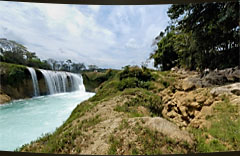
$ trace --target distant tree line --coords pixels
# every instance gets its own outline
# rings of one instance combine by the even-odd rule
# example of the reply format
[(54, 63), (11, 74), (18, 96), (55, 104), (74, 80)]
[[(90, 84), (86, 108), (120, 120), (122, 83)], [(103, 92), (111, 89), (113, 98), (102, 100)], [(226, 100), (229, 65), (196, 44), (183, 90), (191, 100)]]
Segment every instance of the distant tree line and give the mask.
[(173, 5), (169, 8), (167, 13), (171, 20), (165, 31), (160, 33), (155, 39), (153, 45), (156, 45), (157, 49), (149, 57), (154, 60), (154, 66), (160, 68), (163, 70), (168, 70), (175, 66), (183, 67), (187, 69), (193, 70), (197, 69), (201, 71), (206, 68), (213, 69), (217, 68), (220, 69), (230, 67), (238, 66), (240, 61), (239, 54), (239, 2), (225, 2), (219, 3), (214, 2), (214, 3), (189, 4), (187, 5)]
[(50, 58), (46, 60), (42, 60), (36, 56), (36, 54), (37, 53), (28, 51), (26, 47), (14, 41), (5, 39), (0, 39), (0, 61), (10, 63), (24, 65), (32, 67), (50, 70), (62, 71), (66, 71), (78, 73), (82, 71), (88, 70), (89, 71), (101, 70), (95, 65), (88, 65), (88, 69), (84, 63), (78, 63), (71, 61), (73, 60), (68, 59), (64, 61), (60, 61)]

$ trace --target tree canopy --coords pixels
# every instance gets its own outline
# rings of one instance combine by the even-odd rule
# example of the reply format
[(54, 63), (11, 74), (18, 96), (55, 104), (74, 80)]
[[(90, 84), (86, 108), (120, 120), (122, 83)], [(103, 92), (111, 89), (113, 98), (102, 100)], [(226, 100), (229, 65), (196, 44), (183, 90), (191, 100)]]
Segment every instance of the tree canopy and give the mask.
[[(46, 60), (42, 60), (37, 56), (35, 52), (31, 52), (24, 46), (14, 41), (0, 38), (0, 61), (3, 62), (18, 64), (24, 65), (32, 67), (44, 69), (48, 69), (60, 71), (66, 71), (78, 73), (84, 70), (86, 70), (86, 66), (82, 63), (78, 62), (79, 63), (74, 62), (70, 59), (68, 59), (64, 61), (60, 60), (60, 61), (50, 58)], [(99, 68), (95, 65), (89, 65), (89, 70), (92, 70), (97, 69)]]
[(149, 56), (154, 60), (154, 66), (157, 67), (160, 65), (162, 70), (167, 70), (177, 65), (189, 69), (198, 69), (202, 70), (209, 67), (210, 69), (231, 67), (239, 65), (239, 2), (227, 2), (219, 3), (213, 2), (215, 3), (187, 4), (189, 5), (172, 5), (168, 10), (168, 15), (171, 20), (170, 25), (154, 40), (157, 44), (157, 50)]

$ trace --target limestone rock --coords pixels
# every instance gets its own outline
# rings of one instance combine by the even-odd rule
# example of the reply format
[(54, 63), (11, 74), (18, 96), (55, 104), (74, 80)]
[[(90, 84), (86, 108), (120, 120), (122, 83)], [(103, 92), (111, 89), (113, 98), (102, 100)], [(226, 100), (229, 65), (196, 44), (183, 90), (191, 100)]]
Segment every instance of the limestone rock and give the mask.
[(166, 103), (170, 100), (172, 99), (167, 95), (163, 96), (162, 102), (163, 101), (165, 103)]
[(4, 92), (0, 92), (0, 104), (3, 104), (10, 101), (11, 99), (8, 95), (3, 93)]
[(189, 79), (184, 79), (182, 84), (182, 88), (184, 91), (188, 91), (194, 88), (195, 86), (193, 82), (188, 80)]
[(204, 103), (204, 106), (210, 106), (213, 102), (214, 100), (212, 98), (208, 98)]
[(198, 103), (202, 103), (206, 101), (206, 97), (203, 95), (198, 95), (200, 96), (196, 96), (196, 100)]
[(212, 95), (217, 96), (221, 94), (234, 94), (239, 96), (240, 94), (240, 83), (234, 83), (232, 84), (219, 87), (213, 88), (210, 92)]
[(143, 117), (142, 120), (143, 118), (146, 122), (145, 125), (153, 130), (157, 130), (157, 131), (162, 133), (166, 135), (171, 138), (176, 139), (180, 141), (187, 141), (190, 145), (194, 144), (193, 137), (193, 136), (186, 131), (182, 130), (181, 130), (174, 124), (170, 122), (165, 119), (158, 117), (151, 118), (147, 117)]
[(178, 114), (173, 110), (167, 113), (167, 115), (168, 117), (173, 118), (178, 115)]
[(197, 102), (191, 102), (193, 103), (189, 103), (188, 106), (189, 106), (196, 109), (200, 107), (201, 105)]
[(183, 117), (187, 117), (188, 116), (186, 112), (187, 111), (187, 107), (181, 106), (179, 108), (183, 116)]

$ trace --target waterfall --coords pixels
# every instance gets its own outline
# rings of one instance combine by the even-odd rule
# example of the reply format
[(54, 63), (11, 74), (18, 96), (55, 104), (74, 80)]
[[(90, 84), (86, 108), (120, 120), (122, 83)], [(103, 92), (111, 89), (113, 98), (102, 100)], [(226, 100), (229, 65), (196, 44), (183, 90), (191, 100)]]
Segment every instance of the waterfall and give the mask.
[(27, 68), (29, 71), (31, 75), (33, 86), (34, 92), (34, 96), (39, 96), (40, 94), (39, 95), (39, 90), (38, 81), (36, 73), (34, 69), (30, 67), (27, 67)]
[(85, 88), (83, 84), (83, 80), (81, 75), (68, 72), (58, 71), (54, 71), (39, 69), (42, 73), (44, 77), (46, 84), (48, 88), (49, 94), (62, 93), (60, 92), (78, 91), (76, 90), (84, 91), (85, 93)]

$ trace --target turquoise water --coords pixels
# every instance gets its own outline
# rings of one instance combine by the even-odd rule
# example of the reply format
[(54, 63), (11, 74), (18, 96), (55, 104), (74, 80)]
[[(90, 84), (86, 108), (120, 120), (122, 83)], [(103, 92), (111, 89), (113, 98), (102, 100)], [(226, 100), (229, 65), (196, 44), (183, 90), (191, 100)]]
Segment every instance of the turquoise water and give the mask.
[(0, 150), (5, 151), (12, 151), (24, 144), (29, 143), (34, 140), (35, 140), (43, 134), (54, 131), (58, 127), (69, 117), (73, 109), (81, 102), (89, 98), (94, 95), (94, 93), (82, 92), (78, 91), (77, 92), (54, 94), (55, 95), (42, 96), (24, 100), (17, 100), (4, 105), (0, 106)]

